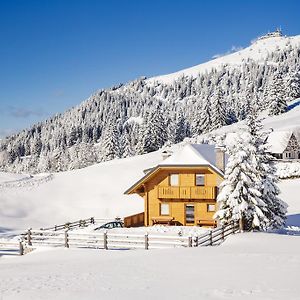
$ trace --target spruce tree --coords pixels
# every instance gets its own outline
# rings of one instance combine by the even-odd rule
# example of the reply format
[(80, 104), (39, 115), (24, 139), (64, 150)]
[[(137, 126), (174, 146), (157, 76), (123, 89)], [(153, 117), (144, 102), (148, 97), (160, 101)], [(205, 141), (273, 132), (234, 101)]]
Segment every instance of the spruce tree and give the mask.
[(269, 221), (264, 213), (266, 209), (266, 205), (261, 198), (260, 186), (258, 185), (259, 180), (256, 173), (257, 163), (253, 158), (255, 149), (251, 135), (246, 132), (238, 132), (235, 139), (230, 145), (228, 149), (230, 154), (228, 162), (225, 171), (225, 178), (221, 185), (221, 191), (217, 197), (217, 201), (219, 205), (219, 209), (216, 213), (214, 217), (219, 220), (221, 224), (226, 224), (233, 220), (235, 221), (239, 221), (243, 229), (249, 230), (253, 228), (264, 228)]
[(264, 212), (269, 220), (269, 222), (264, 229), (271, 228), (279, 228), (283, 226), (286, 218), (287, 208), (287, 204), (278, 197), (280, 192), (279, 188), (277, 184), (278, 178), (276, 175), (276, 170), (272, 156), (268, 152), (267, 138), (266, 137), (267, 133), (262, 130), (263, 126), (260, 119), (259, 119), (255, 110), (248, 117), (246, 122), (249, 132), (252, 136), (255, 142), (254, 144), (256, 153), (255, 157), (257, 161), (257, 175), (259, 179), (260, 183), (259, 182), (261, 197), (262, 199), (267, 206), (267, 210)]
[(284, 84), (281, 73), (278, 70), (273, 76), (270, 88), (268, 92), (269, 110), (269, 115), (271, 116), (280, 114), (286, 112), (287, 108), (287, 104), (285, 98)]
[(225, 111), (223, 98), (223, 94), (220, 88), (218, 86), (214, 92), (211, 98), (211, 129), (214, 130), (219, 128), (227, 124), (227, 121)]
[(288, 97), (292, 100), (300, 97), (300, 71), (297, 71), (288, 76), (287, 81), (287, 89)]

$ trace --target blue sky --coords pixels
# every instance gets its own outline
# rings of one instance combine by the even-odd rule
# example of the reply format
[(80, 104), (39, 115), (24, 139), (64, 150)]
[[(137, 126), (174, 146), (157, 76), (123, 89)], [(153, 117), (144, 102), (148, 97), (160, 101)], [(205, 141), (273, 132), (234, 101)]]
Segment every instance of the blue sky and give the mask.
[(300, 35), (300, 0), (229, 1), (171, 0), (113, 0), (107, 1), (95, 0), (19, 0), (0, 0), (0, 137), (9, 132), (19, 130), (80, 103), (95, 91), (122, 82), (126, 82), (144, 75), (148, 77), (155, 75), (168, 73), (209, 60), (215, 54), (224, 53), (234, 47), (247, 46), (253, 38), (281, 26), (285, 35)]

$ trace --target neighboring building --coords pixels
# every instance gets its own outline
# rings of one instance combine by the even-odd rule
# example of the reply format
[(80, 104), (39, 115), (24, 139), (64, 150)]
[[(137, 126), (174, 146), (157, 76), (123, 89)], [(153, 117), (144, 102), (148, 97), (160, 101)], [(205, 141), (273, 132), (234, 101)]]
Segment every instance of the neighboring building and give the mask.
[(138, 193), (144, 200), (144, 213), (132, 217), (125, 218), (125, 225), (134, 226), (134, 218), (142, 220), (145, 226), (150, 226), (156, 224), (215, 226), (216, 224), (213, 218), (216, 208), (216, 199), (219, 185), (223, 180), (225, 164), (225, 156), (224, 151), (211, 145), (203, 144), (187, 144), (173, 154), (169, 153), (169, 157), (163, 152), (165, 159), (155, 167), (147, 170), (146, 174), (137, 182), (126, 191), (125, 194), (131, 194)]
[(274, 131), (269, 134), (267, 141), (268, 146), (268, 152), (272, 155), (278, 159), (299, 159), (300, 157), (300, 143), (297, 134), (292, 131)]

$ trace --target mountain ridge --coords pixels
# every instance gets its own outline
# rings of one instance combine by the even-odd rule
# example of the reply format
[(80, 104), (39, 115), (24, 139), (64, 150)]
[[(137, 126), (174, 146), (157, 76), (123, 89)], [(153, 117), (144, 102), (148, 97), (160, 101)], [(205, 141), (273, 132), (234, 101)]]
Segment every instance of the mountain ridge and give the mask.
[[(126, 157), (155, 151), (167, 144), (177, 143), (188, 137), (198, 136), (246, 118), (254, 105), (259, 111), (266, 110), (274, 99), (275, 74), (281, 74), (281, 97), (291, 100), (300, 96), (300, 36), (290, 37), (274, 37), (257, 41), (251, 46), (240, 51), (244, 53), (258, 53), (263, 45), (264, 54), (258, 62), (252, 59), (246, 59), (237, 52), (205, 63), (215, 66), (216, 62), (237, 56), (242, 56), (238, 64), (232, 65), (221, 64), (216, 68), (191, 76), (183, 76), (186, 69), (182, 70), (178, 78), (178, 72), (169, 74), (168, 80), (176, 79), (167, 83), (153, 78), (141, 78), (128, 83), (99, 91), (83, 102), (61, 114), (55, 116), (0, 141), (0, 170), (15, 172), (30, 172), (61, 171), (80, 168), (99, 162), (121, 157)], [(194, 67), (199, 71), (203, 64)], [(250, 48), (259, 45), (258, 49)], [(281, 47), (277, 46), (279, 40)]]
[[(228, 64), (229, 65), (233, 65), (234, 63), (238, 65), (242, 64), (242, 59), (252, 59), (257, 61), (261, 60), (267, 56), (268, 52), (275, 51), (276, 47), (283, 48), (289, 44), (293, 46), (300, 46), (300, 34), (295, 36), (283, 36), (267, 37), (264, 39), (257, 39), (251, 44), (247, 47), (232, 53), (227, 54), (225, 55), (194, 66), (177, 71), (162, 75), (155, 76), (146, 80), (150, 83), (158, 82), (161, 83), (170, 84), (175, 80), (182, 76), (187, 76), (196, 77), (200, 73), (202, 73), (210, 71), (214, 68), (218, 69), (220, 66)], [(253, 51), (253, 49), (256, 50), (256, 47), (258, 51)], [(258, 54), (260, 54), (260, 58), (258, 58)], [(262, 51), (267, 48), (267, 51)], [(260, 51), (262, 53), (256, 53)]]

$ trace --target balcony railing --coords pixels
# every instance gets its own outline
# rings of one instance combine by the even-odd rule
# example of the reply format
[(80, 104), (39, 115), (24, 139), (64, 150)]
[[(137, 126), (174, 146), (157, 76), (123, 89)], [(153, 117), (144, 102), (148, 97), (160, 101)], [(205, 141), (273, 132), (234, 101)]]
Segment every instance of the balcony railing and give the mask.
[(172, 187), (168, 186), (170, 187), (158, 187), (158, 198), (163, 199), (215, 199), (216, 197), (216, 187), (211, 186), (207, 186), (185, 187)]

